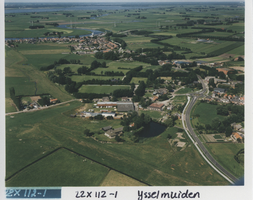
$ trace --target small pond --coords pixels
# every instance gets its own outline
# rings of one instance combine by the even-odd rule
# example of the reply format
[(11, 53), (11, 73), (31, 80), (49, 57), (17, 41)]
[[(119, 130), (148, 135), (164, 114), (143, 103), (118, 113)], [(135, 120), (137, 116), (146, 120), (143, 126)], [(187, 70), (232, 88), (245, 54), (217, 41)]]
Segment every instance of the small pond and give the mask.
[(148, 126), (143, 129), (143, 130), (139, 135), (140, 138), (148, 138), (157, 136), (164, 132), (166, 130), (166, 126), (160, 124), (152, 121)]

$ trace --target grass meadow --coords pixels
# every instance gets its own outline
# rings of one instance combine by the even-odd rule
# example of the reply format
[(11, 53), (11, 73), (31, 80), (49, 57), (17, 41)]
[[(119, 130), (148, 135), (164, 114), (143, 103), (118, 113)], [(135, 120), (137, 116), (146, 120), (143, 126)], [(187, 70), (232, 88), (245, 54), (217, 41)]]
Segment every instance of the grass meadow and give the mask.
[(110, 170), (106, 167), (76, 154), (69, 151), (65, 149), (61, 149), (42, 159), (20, 172), (15, 176), (6, 182), (6, 186), (16, 186), (16, 187), (21, 185), (26, 187), (37, 186), (42, 186), (53, 187), (61, 185), (62, 186), (99, 186), (102, 181), (106, 176), (109, 171)]
[(197, 118), (200, 123), (206, 124), (210, 124), (213, 119), (218, 118), (220, 120), (224, 120), (225, 118), (224, 116), (218, 115), (217, 114), (216, 107), (219, 105), (214, 105), (206, 103), (200, 103), (195, 105), (192, 111), (192, 115), (200, 114), (199, 115), (201, 116)]
[(107, 80), (114, 79), (118, 79), (122, 80), (123, 76), (100, 76), (84, 75), (73, 75), (70, 77), (72, 81), (80, 82), (90, 80), (96, 79), (101, 80)]
[(100, 185), (101, 186), (147, 186), (147, 185), (129, 177), (125, 175), (120, 173), (113, 170), (111, 170)]
[(83, 85), (79, 90), (80, 93), (99, 93), (104, 94), (102, 93), (108, 94), (112, 93), (114, 90), (121, 89), (130, 89), (130, 86), (123, 86), (119, 85), (119, 86), (115, 85), (109, 86), (103, 85), (99, 86), (101, 85)]
[[(35, 87), (35, 81), (36, 83), (37, 90), (36, 94), (48, 93), (62, 101), (73, 99), (73, 97), (66, 92), (62, 90), (48, 79), (45, 73), (38, 70), (32, 65), (27, 63), (27, 58), (14, 50), (6, 50), (6, 75), (5, 94), (8, 99), (9, 97), (9, 88), (14, 87), (16, 95), (35, 95), (36, 88)], [(10, 60), (13, 59), (13, 61)]]
[(234, 157), (239, 151), (240, 150), (244, 148), (244, 144), (240, 144), (236, 143), (237, 144), (231, 143), (227, 143), (229, 144), (223, 143), (207, 143), (209, 144), (205, 144), (205, 145), (209, 151), (213, 156), (221, 165), (226, 167), (229, 171), (237, 177), (240, 178), (244, 176), (244, 169), (243, 164), (239, 164), (234, 158)]
[(183, 88), (179, 90), (176, 92), (174, 93), (177, 94), (184, 94), (189, 93), (193, 91), (192, 88), (184, 87), (186, 88)]
[[(192, 146), (187, 147), (183, 152), (174, 152), (166, 139), (167, 134), (163, 132), (160, 136), (152, 138), (143, 143), (102, 144), (84, 136), (83, 131), (87, 128), (93, 131), (99, 131), (102, 127), (110, 125), (115, 126), (120, 123), (120, 120), (113, 120), (108, 124), (107, 120), (99, 121), (91, 121), (87, 119), (69, 117), (70, 113), (74, 113), (81, 108), (82, 104), (78, 102), (71, 103), (49, 109), (36, 112), (19, 114), (14, 116), (14, 118), (6, 117), (6, 179), (19, 170), (38, 159), (48, 154), (57, 148), (62, 147), (68, 148), (98, 162), (151, 185), (225, 185), (228, 183), (221, 177), (201, 158), (196, 149)], [(65, 169), (69, 165), (55, 159), (55, 162), (59, 164)], [(39, 176), (40, 182), (46, 183), (47, 177), (43, 176)], [(44, 170), (40, 174), (47, 173), (48, 169), (46, 164), (40, 163), (46, 166), (40, 170)], [(54, 176), (61, 175), (62, 170), (55, 171)], [(104, 168), (98, 168), (97, 173), (104, 173)], [(72, 175), (70, 171), (65, 179), (70, 180)], [(80, 159), (70, 158), (75, 160), (73, 162), (82, 162)], [(31, 174), (34, 174), (34, 169), (29, 167), (27, 170), (31, 169)], [(90, 184), (93, 182), (86, 183), (84, 179), (82, 185)], [(178, 129), (170, 128), (172, 132)], [(61, 187), (61, 182), (57, 184)], [(205, 163), (203, 166), (199, 163)], [(9, 186), (13, 186), (10, 182)]]
[(145, 84), (147, 80), (147, 78), (137, 77), (133, 77), (130, 83), (133, 83), (138, 85), (140, 82), (140, 81), (144, 81)]

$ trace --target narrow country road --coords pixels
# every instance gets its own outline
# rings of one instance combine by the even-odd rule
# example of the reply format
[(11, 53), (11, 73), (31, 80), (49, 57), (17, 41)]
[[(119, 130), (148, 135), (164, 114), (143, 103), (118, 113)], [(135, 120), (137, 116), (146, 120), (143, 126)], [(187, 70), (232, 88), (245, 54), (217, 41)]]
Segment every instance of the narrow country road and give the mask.
[[(184, 114), (185, 112), (185, 117), (183, 114), (182, 120), (184, 128), (188, 135), (192, 140), (194, 144), (202, 156), (211, 166), (212, 167), (226, 179), (231, 183), (235, 183), (238, 179), (229, 172), (218, 163), (212, 156), (197, 136), (193, 129), (191, 125), (191, 121), (190, 114), (192, 109), (198, 98), (198, 96), (203, 97), (205, 92), (207, 91), (206, 86), (201, 77), (198, 77), (202, 84), (203, 88), (203, 89), (200, 93), (196, 94), (199, 96), (193, 95), (192, 96), (191, 102), (188, 96), (188, 101), (188, 102), (183, 112)], [(184, 120), (184, 116), (185, 118), (186, 125), (185, 127)]]
[(40, 107), (40, 109), (25, 110), (16, 112), (6, 113), (5, 116), (6, 116), (22, 113), (33, 112), (42, 110), (54, 107), (60, 105), (68, 103), (74, 101), (81, 101), (78, 99), (74, 99), (64, 102), (59, 103), (45, 107)]

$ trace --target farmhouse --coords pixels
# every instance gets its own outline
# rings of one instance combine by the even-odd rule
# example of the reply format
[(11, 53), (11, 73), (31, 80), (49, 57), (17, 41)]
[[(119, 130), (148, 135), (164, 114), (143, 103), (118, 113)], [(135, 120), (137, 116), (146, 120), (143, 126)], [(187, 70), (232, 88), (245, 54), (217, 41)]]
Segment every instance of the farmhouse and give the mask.
[(222, 88), (214, 88), (214, 92), (217, 93), (223, 94), (226, 90)]
[(164, 105), (165, 104), (159, 103), (152, 103), (151, 105), (147, 107), (149, 110), (154, 110), (161, 111), (163, 109)]
[(233, 71), (233, 69), (225, 68), (217, 68), (215, 69), (219, 72), (223, 72), (226, 76), (229, 71)]
[(96, 108), (104, 108), (102, 107), (109, 108), (116, 107), (117, 106), (117, 102), (97, 102), (96, 106), (98, 107)]
[(165, 94), (167, 94), (168, 90), (165, 88), (159, 88), (161, 89), (156, 89), (154, 92), (154, 93), (162, 95)]
[(50, 103), (55, 103), (59, 100), (57, 99), (51, 99), (50, 97)]
[(109, 102), (110, 101), (109, 97), (103, 97), (102, 100), (104, 102)]
[(238, 134), (240, 133), (234, 132), (233, 132), (231, 136), (231, 138), (235, 141), (237, 141), (237, 139), (241, 139), (242, 141), (242, 137)]
[(156, 101), (159, 97), (158, 96), (154, 96), (152, 99), (152, 101)]
[(239, 124), (236, 124), (235, 122), (231, 124), (231, 126), (233, 129), (238, 130), (242, 128), (243, 127)]
[(119, 127), (121, 128), (113, 129), (115, 130), (111, 129), (105, 132), (105, 135), (110, 138), (115, 138), (118, 134), (123, 133), (123, 127)]

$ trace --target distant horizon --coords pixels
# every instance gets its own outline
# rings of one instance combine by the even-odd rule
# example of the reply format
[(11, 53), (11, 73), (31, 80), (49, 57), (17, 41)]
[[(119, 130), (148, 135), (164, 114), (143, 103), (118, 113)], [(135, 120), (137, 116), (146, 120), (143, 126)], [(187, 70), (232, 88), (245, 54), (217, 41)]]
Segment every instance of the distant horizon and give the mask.
[(86, 0), (77, 0), (73, 2), (71, 2), (68, 0), (37, 0), (36, 2), (33, 0), (29, 0), (20, 2), (20, 0), (14, 0), (8, 1), (5, 0), (4, 3), (167, 3), (186, 2), (193, 2), (213, 3), (221, 2), (219, 3), (227, 2), (225, 3), (234, 2), (243, 3), (248, 0), (245, 0), (223, 0), (207, 0), (209, 1), (201, 0), (193, 0), (189, 1), (185, 0), (158, 0), (160, 1), (152, 0), (137, 0), (139, 1), (133, 0), (128, 0), (120, 1), (120, 2), (117, 0)]

